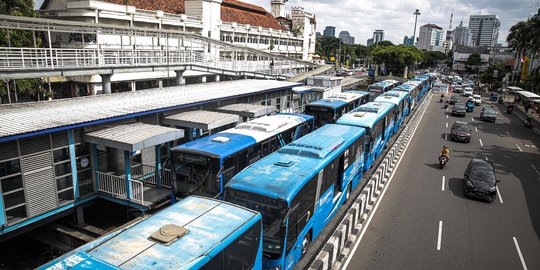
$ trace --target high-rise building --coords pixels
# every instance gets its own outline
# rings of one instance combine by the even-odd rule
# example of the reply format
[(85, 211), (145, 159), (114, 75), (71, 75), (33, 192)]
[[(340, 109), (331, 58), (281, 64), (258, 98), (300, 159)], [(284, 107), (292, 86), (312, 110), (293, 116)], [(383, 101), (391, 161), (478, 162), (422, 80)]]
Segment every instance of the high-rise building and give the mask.
[(350, 33), (347, 31), (341, 31), (339, 34), (339, 39), (345, 44), (351, 45), (354, 44), (354, 37), (350, 36)]
[(373, 43), (376, 44), (384, 40), (384, 30), (375, 30), (373, 34)]
[(428, 51), (444, 51), (443, 44), (445, 37), (443, 37), (443, 29), (435, 24), (427, 24), (420, 27), (420, 30), (418, 42), (416, 46), (420, 49)]
[(323, 36), (334, 37), (335, 37), (335, 27), (333, 26), (327, 26), (323, 31)]
[(318, 38), (322, 36), (321, 32), (316, 32), (316, 38)]
[(469, 28), (465, 26), (463, 26), (463, 22), (461, 21), (459, 25), (455, 29), (453, 35), (453, 41), (454, 45), (472, 46), (471, 37), (471, 32)]
[(469, 19), (469, 26), (472, 36), (473, 46), (485, 46), (492, 47), (496, 45), (498, 38), (500, 25), (500, 21), (496, 15), (471, 15)]
[(367, 46), (372, 46), (374, 44), (373, 39), (374, 38), (369, 38), (367, 41)]
[(412, 35), (411, 37), (405, 36), (404, 35), (403, 44), (403, 45), (407, 45), (411, 46), (414, 45), (414, 41)]

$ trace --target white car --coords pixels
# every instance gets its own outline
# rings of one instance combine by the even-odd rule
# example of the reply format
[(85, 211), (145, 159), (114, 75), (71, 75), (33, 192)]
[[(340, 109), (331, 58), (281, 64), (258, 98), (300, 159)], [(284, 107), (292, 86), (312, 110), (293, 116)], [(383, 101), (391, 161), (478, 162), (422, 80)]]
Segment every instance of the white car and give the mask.
[(473, 94), (473, 89), (470, 87), (465, 87), (463, 91), (463, 96), (472, 96)]
[(472, 97), (475, 103), (475, 105), (481, 105), (481, 95), (473, 95)]

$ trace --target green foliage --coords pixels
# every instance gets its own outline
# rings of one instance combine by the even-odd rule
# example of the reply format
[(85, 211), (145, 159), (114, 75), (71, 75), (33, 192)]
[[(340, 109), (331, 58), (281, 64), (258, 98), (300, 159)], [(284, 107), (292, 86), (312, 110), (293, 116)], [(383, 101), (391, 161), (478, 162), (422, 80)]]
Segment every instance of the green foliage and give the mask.
[(384, 64), (388, 71), (397, 74), (402, 74), (406, 66), (412, 66), (418, 62), (423, 60), (424, 56), (422, 51), (413, 46), (397, 45), (399, 46), (375, 47), (371, 53), (374, 61), (379, 64)]
[(437, 51), (425, 51), (424, 54), (424, 58), (422, 62), (422, 66), (426, 68), (428, 67), (432, 67), (436, 65), (438, 61), (442, 61), (446, 59), (447, 57), (444, 53)]
[[(22, 79), (20, 80), (16, 80), (16, 84), (17, 94), (20, 95), (36, 96), (39, 92), (41, 83), (41, 79)], [(0, 82), (0, 95), (6, 95), (7, 93), (7, 87), (6, 82), (8, 81), (2, 81), (4, 82)], [(13, 95), (15, 89), (14, 82), (13, 80), (9, 80), (10, 88), (10, 93)]]
[(521, 21), (512, 26), (507, 37), (507, 41), (510, 45), (512, 47), (517, 50), (531, 50), (536, 51), (540, 49), (540, 16), (534, 16), (525, 21)]
[(375, 45), (371, 45), (374, 46), (380, 47), (383, 46), (381, 47), (395, 46), (392, 42), (387, 40), (384, 40), (379, 42)]
[(339, 38), (334, 37), (322, 36), (317, 39), (316, 46), (316, 53), (320, 55), (323, 59), (328, 59), (332, 55), (337, 55), (338, 48), (340, 47), (340, 42)]
[[(480, 74), (478, 79), (479, 79), (481, 83), (487, 84), (491, 86), (492, 89), (496, 89), (501, 87), (502, 85), (502, 80), (506, 75), (506, 71), (500, 64), (496, 64), (488, 67), (484, 72)], [(494, 76), (494, 72), (496, 69), (498, 73), (496, 77)]]
[(480, 66), (482, 64), (481, 61), (481, 56), (479, 54), (475, 53), (470, 55), (469, 56), (466, 62), (466, 66), (473, 68), (472, 67)]
[(536, 93), (540, 93), (540, 67), (535, 69), (528, 75), (526, 80), (521, 83), (520, 87), (529, 91)]

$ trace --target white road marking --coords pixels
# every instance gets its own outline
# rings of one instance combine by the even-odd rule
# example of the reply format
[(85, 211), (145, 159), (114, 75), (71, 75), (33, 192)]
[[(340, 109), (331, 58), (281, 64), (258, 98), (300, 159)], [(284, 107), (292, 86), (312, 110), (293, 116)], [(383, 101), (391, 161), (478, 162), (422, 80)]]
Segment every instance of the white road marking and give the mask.
[(449, 117), (447, 114), (446, 116), (447, 120)]
[(447, 136), (449, 135), (447, 134), (445, 134), (445, 141), (449, 140), (448, 139)]
[(442, 232), (442, 228), (443, 222), (441, 221), (439, 221), (438, 239), (437, 244), (437, 250), (440, 250), (441, 248), (441, 244)]
[(513, 237), (513, 240), (515, 245), (520, 259), (522, 264), (523, 269), (526, 270), (527, 270), (527, 266), (526, 265), (522, 254), (518, 243), (516, 237)]
[[(362, 240), (363, 237), (372, 219), (375, 215), (377, 211), (378, 207), (384, 196), (393, 179), (393, 177), (399, 166), (411, 142), (410, 140), (409, 142), (403, 151), (402, 156), (397, 163), (388, 180), (388, 182), (385, 186), (383, 191), (377, 201), (375, 206), (366, 223), (362, 228), (362, 231), (357, 241), (350, 254), (354, 254)], [(346, 269), (351, 260), (353, 256), (349, 256), (343, 265), (342, 269)], [(418, 129), (419, 123), (410, 136), (413, 137)], [(419, 120), (420, 123), (427, 110), (426, 108), (422, 114)], [(430, 101), (432, 97), (431, 95)]]
[(475, 127), (475, 131), (478, 132), (478, 130), (476, 126)]
[(488, 161), (488, 157), (485, 157), (485, 160)]
[(446, 190), (445, 189), (445, 176), (442, 176), (442, 191)]
[(482, 148), (483, 147), (483, 143), (481, 139), (479, 137), (479, 141)]
[(446, 128), (448, 128), (448, 123), (446, 123)]
[(497, 196), (498, 197), (501, 204), (503, 204), (503, 200), (501, 196), (499, 191), (498, 186), (496, 186)]
[(535, 166), (531, 164), (532, 168), (534, 169), (538, 176), (539, 175), (540, 177), (540, 172), (539, 171)]
[(511, 136), (507, 130), (506, 133), (508, 136)]
[(520, 152), (524, 152), (523, 151), (519, 146), (517, 143), (516, 145)]
[(472, 122), (474, 122), (475, 121), (473, 117), (471, 117)]

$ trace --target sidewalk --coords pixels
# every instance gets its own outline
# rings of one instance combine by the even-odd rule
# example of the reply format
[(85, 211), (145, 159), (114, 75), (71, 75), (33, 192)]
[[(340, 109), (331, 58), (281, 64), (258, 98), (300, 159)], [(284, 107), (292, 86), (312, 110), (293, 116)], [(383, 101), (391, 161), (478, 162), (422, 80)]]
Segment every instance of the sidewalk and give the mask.
[[(528, 113), (525, 113), (525, 109), (523, 105), (522, 104), (516, 105), (518, 104), (514, 103), (514, 113), (524, 122), (525, 122), (527, 117), (531, 117), (532, 121), (531, 120), (533, 132), (534, 131), (537, 135), (540, 135), (540, 114), (536, 113), (535, 111), (531, 110), (530, 109)], [(505, 102), (505, 107), (508, 103)]]

